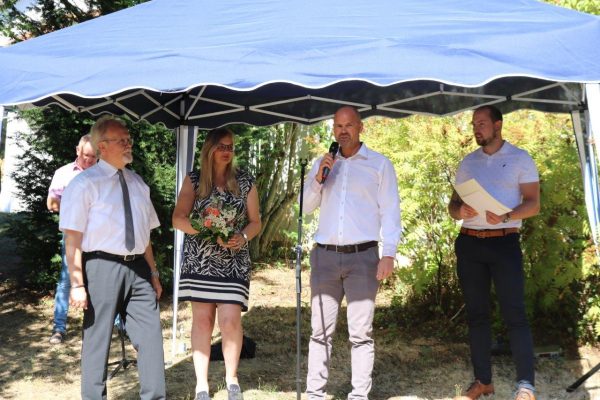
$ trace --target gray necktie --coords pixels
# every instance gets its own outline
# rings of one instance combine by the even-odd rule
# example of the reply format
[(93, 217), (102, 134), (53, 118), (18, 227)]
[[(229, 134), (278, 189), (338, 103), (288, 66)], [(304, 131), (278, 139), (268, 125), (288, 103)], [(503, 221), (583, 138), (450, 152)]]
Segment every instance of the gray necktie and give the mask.
[(134, 233), (132, 213), (129, 194), (128, 188), (126, 182), (124, 178), (123, 171), (119, 168), (118, 173), (123, 195), (123, 201), (125, 221), (125, 245), (127, 250), (131, 251), (135, 246), (135, 238)]

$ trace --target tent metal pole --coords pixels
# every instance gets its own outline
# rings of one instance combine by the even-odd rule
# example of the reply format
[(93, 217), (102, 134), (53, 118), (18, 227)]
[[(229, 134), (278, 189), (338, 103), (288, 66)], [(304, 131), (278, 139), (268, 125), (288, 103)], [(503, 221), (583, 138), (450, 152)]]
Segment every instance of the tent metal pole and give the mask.
[[(175, 197), (177, 197), (187, 173), (193, 169), (194, 158), (197, 138), (198, 128), (190, 126), (183, 125), (175, 130), (177, 142), (176, 167), (176, 188)], [(174, 247), (173, 284), (173, 306), (171, 359), (173, 363), (177, 352), (178, 304), (179, 284), (184, 235), (181, 231), (175, 229), (174, 238)]]
[(303, 204), (304, 178), (306, 167), (308, 163), (308, 159), (300, 159), (300, 165), (301, 169), (300, 174), (299, 214), (298, 215), (298, 237), (296, 251), (296, 359), (297, 363), (296, 368), (296, 382), (297, 400), (301, 399), (302, 388), (301, 369), (301, 295), (302, 291), (301, 276), (302, 244)]
[(591, 139), (592, 137), (589, 131), (589, 127), (586, 123), (586, 111), (572, 111), (571, 115), (582, 175), (584, 189), (585, 203), (593, 241), (595, 246), (597, 256), (600, 256), (598, 252), (598, 225), (600, 221), (600, 211), (599, 206), (598, 172), (595, 163), (597, 162), (596, 157)]
[[(600, 137), (600, 84), (585, 84), (585, 92), (588, 108), (587, 113), (572, 111), (574, 129), (576, 134), (581, 136), (582, 127), (586, 127), (586, 143), (584, 143), (587, 157), (587, 165), (581, 165), (582, 171), (586, 168), (586, 172), (590, 175), (589, 185), (584, 172), (584, 186), (586, 197), (586, 204), (596, 250), (597, 257), (600, 258), (600, 254), (598, 246), (598, 229), (600, 218), (600, 194), (598, 186), (597, 156), (600, 145), (597, 141)], [(593, 375), (600, 370), (600, 362), (585, 374), (580, 377), (565, 390), (570, 393), (574, 391), (582, 384)], [(582, 113), (585, 117), (585, 122), (581, 117)]]
[(597, 83), (593, 84), (585, 84), (585, 93), (587, 101), (588, 108), (589, 126), (596, 148), (597, 154), (600, 147), (599, 139), (600, 141), (600, 84)]

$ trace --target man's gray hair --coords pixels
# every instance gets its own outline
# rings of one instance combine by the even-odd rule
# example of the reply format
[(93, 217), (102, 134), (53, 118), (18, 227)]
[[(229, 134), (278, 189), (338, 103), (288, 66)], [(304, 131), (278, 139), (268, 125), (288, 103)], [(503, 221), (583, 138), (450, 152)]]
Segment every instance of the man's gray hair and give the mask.
[(91, 142), (91, 136), (90, 134), (86, 134), (82, 136), (81, 137), (77, 146), (80, 149), (82, 149), (85, 144)]
[(90, 132), (91, 140), (93, 147), (97, 150), (97, 146), (100, 141), (103, 140), (106, 133), (110, 127), (115, 126), (127, 129), (126, 124), (120, 119), (112, 115), (104, 115), (98, 119), (92, 127)]

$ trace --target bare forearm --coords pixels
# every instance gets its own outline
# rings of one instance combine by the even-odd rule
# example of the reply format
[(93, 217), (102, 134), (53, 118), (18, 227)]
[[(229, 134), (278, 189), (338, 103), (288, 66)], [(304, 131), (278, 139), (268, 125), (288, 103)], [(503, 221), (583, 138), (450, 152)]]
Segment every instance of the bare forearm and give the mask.
[(156, 263), (154, 258), (152, 245), (149, 243), (144, 253), (144, 258), (148, 264), (150, 268), (151, 272), (152, 272), (156, 271)]
[(510, 219), (525, 219), (537, 215), (540, 210), (540, 197), (539, 182), (528, 183), (520, 184), (520, 188), (522, 195), (522, 201), (510, 214)]
[(81, 245), (83, 236), (82, 232), (67, 230), (65, 233), (65, 250), (71, 285), (71, 287), (79, 287), (84, 285), (82, 255)]
[(185, 216), (173, 215), (172, 219), (173, 227), (185, 233), (190, 234), (196, 234), (199, 232), (193, 228), (190, 222), (189, 217)]
[(145, 250), (144, 254), (144, 258), (148, 265), (150, 269), (151, 275), (151, 285), (155, 291), (157, 300), (160, 299), (162, 292), (162, 286), (160, 282), (159, 274), (154, 257), (151, 243), (149, 243)]
[(243, 234), (244, 232), (248, 238), (248, 240), (250, 240), (259, 234), (262, 225), (260, 221), (254, 221), (247, 224), (242, 230)]
[(450, 215), (453, 219), (458, 220), (462, 219), (460, 215), (460, 208), (462, 204), (462, 202), (460, 199), (456, 200), (457, 199), (452, 199), (449, 204), (448, 206), (448, 210)]
[(540, 210), (539, 202), (532, 200), (524, 200), (521, 204), (511, 211), (510, 214), (511, 219), (524, 219), (532, 217), (538, 214)]
[(59, 212), (60, 208), (60, 199), (55, 197), (48, 196), (47, 199), (47, 207), (49, 211), (54, 212)]

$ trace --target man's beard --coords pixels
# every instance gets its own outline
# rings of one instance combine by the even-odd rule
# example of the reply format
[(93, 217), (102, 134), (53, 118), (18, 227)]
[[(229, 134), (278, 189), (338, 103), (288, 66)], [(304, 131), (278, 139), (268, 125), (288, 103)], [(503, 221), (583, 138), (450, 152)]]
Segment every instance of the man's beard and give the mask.
[(479, 139), (476, 137), (476, 141), (478, 145), (479, 145), (482, 147), (486, 146), (491, 143), (491, 142), (497, 138), (497, 132), (494, 130), (491, 137), (487, 138), (483, 138)]
[(133, 156), (132, 153), (127, 153), (123, 154), (123, 160), (126, 164), (130, 164), (133, 160)]

